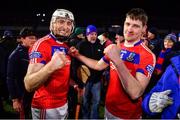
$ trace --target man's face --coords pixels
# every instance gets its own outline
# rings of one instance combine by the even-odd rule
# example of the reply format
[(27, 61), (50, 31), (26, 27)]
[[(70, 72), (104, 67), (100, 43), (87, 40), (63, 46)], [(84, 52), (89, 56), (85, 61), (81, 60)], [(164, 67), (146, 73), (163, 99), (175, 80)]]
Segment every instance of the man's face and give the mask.
[(68, 37), (71, 33), (73, 28), (73, 22), (71, 20), (63, 18), (57, 18), (55, 22), (52, 23), (52, 30), (55, 35)]
[(97, 33), (96, 32), (92, 32), (88, 35), (87, 36), (87, 40), (92, 43), (95, 43), (97, 38)]
[(25, 38), (21, 38), (22, 45), (25, 45), (23, 46), (30, 48), (28, 47), (32, 47), (37, 40), (37, 37), (32, 35), (33, 36), (26, 36)]
[(143, 26), (142, 22), (139, 20), (134, 20), (129, 17), (126, 17), (126, 19), (124, 23), (124, 29), (123, 33), (124, 31), (124, 36), (125, 40), (130, 42), (131, 41), (136, 41), (140, 39), (142, 35), (142, 33), (144, 33), (146, 29), (146, 26)]
[(122, 41), (124, 40), (124, 36), (123, 36), (116, 34), (115, 39), (115, 43), (117, 43), (117, 41), (123, 42)]
[(148, 40), (151, 40), (155, 38), (155, 35), (152, 33), (148, 31)]
[(84, 34), (80, 34), (76, 36), (79, 38), (84, 39), (85, 38)]

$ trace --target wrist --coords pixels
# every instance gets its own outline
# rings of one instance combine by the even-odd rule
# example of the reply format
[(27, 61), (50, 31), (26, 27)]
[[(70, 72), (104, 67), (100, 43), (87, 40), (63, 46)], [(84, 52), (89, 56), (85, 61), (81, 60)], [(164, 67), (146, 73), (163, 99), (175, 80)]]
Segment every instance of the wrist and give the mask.
[(50, 61), (46, 66), (46, 71), (48, 74), (52, 74), (56, 69), (53, 65), (54, 64)]
[(120, 67), (123, 62), (121, 59), (114, 59), (116, 60), (112, 60), (113, 63), (117, 68), (120, 64)]

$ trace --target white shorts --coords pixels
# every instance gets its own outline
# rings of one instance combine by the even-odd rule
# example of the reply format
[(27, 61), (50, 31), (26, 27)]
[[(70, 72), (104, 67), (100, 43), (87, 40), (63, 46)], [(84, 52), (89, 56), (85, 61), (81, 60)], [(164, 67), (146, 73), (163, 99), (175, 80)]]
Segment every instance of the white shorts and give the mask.
[[(106, 120), (110, 119), (123, 120), (125, 119), (123, 119), (118, 117), (111, 114), (106, 108), (105, 106), (105, 112), (104, 116)], [(142, 118), (142, 117), (138, 119), (135, 120), (141, 120)]]
[(105, 112), (104, 116), (106, 120), (111, 119), (116, 119), (121, 120), (121, 118), (115, 116), (110, 113), (106, 108), (105, 106)]
[(35, 119), (67, 119), (68, 113), (68, 105), (67, 103), (61, 107), (50, 109), (43, 109), (31, 108), (32, 114), (32, 118)]

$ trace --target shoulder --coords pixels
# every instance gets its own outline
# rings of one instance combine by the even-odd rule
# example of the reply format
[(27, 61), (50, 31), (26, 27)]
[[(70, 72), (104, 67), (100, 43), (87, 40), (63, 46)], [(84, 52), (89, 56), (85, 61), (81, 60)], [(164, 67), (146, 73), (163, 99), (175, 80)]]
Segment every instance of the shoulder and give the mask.
[(140, 54), (141, 63), (145, 64), (149, 64), (150, 65), (155, 66), (156, 62), (156, 56), (154, 54), (146, 45), (142, 44), (139, 46), (141, 47), (139, 53), (140, 51), (139, 55)]
[(52, 40), (51, 36), (49, 35), (47, 35), (43, 37), (38, 40), (37, 40), (36, 44), (42, 44), (47, 43)]
[(154, 59), (155, 57), (154, 53), (144, 44), (142, 42), (140, 45), (142, 50), (141, 51), (142, 54), (145, 54), (145, 56), (152, 56)]
[(86, 41), (80, 41), (77, 45), (78, 48), (81, 48), (87, 46), (88, 42)]
[(21, 49), (18, 45), (12, 52), (9, 56), (9, 59), (16, 58), (18, 58), (18, 55), (22, 53), (21, 52), (20, 53)]
[(79, 45), (84, 44), (88, 44), (88, 41), (84, 40), (85, 41), (81, 41), (78, 43)]
[(49, 46), (51, 41), (52, 41), (52, 38), (48, 35), (45, 36), (41, 38), (36, 41), (32, 48), (32, 51), (36, 51), (39, 47), (44, 47), (42, 46), (46, 47)]

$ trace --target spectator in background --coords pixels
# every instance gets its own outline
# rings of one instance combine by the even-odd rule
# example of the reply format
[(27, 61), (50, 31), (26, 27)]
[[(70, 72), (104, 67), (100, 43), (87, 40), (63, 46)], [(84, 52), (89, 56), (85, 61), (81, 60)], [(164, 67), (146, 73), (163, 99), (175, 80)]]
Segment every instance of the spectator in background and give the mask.
[(170, 59), (174, 56), (180, 52), (180, 42), (176, 42), (173, 44), (173, 48), (172, 46), (171, 50), (166, 56), (164, 60), (164, 62), (162, 68), (164, 70), (163, 73), (167, 67), (170, 63)]
[(69, 42), (70, 46), (75, 46), (80, 42), (83, 40), (85, 40), (84, 32), (83, 28), (77, 27), (77, 29), (76, 27), (73, 35), (72, 33), (72, 38), (70, 40), (70, 44)]
[(110, 39), (109, 33), (107, 32), (106, 32), (102, 33), (102, 34), (98, 36), (98, 39), (100, 40), (101, 46), (102, 44), (105, 49), (108, 45), (112, 44), (112, 41)]
[(3, 44), (3, 43), (7, 45), (7, 47), (6, 45), (8, 53), (11, 53), (17, 45), (16, 38), (13, 34), (14, 33), (10, 30), (5, 30), (0, 43)]
[(113, 42), (113, 43), (117, 44), (118, 42), (122, 43), (120, 42), (124, 42), (123, 29), (122, 27), (118, 25), (119, 26), (112, 27), (111, 26), (109, 30), (110, 32), (110, 37)]
[(29, 62), (29, 57), (28, 52), (29, 48), (33, 46), (37, 39), (35, 32), (32, 29), (28, 28), (23, 28), (20, 32), (19, 36), (20, 38), (20, 42), (16, 48), (11, 54), (9, 57), (8, 61), (7, 74), (7, 84), (9, 92), (10, 97), (12, 101), (14, 110), (19, 113), (20, 117), (18, 118), (23, 119), (31, 119), (31, 102), (33, 94), (34, 93), (29, 93), (25, 90), (24, 83), (24, 77), (26, 74)]
[(180, 42), (180, 32), (178, 35), (178, 42)]
[[(103, 71), (102, 78), (102, 84), (101, 95), (101, 99), (104, 106), (106, 93), (107, 92), (107, 88), (109, 83), (110, 73), (110, 67), (108, 67)], [(98, 36), (98, 38), (100, 41), (100, 42), (103, 46), (105, 48), (111, 44), (113, 44), (112, 40), (110, 40), (110, 36), (108, 32), (104, 32), (104, 33)]]
[[(101, 92), (101, 81), (102, 73), (103, 72), (94, 70), (89, 67), (88, 67), (90, 71), (90, 75), (84, 87), (83, 102), (82, 111), (83, 119), (98, 119), (99, 117), (99, 108)], [(87, 40), (80, 42), (77, 46), (78, 49), (81, 54), (89, 58), (97, 60), (101, 58), (103, 55), (103, 51), (104, 49), (100, 42), (97, 38), (97, 28), (93, 25), (88, 25), (86, 29), (86, 36)]]
[(1, 39), (0, 40), (0, 99), (5, 100), (7, 101), (9, 97), (8, 89), (7, 86), (6, 82), (7, 68), (7, 64), (8, 58), (11, 53), (16, 47), (17, 45), (16, 40), (11, 30), (5, 30), (3, 35)]
[[(78, 101), (78, 93), (80, 96), (80, 91), (76, 91), (78, 90), (74, 89), (74, 86), (70, 86), (69, 92), (68, 95), (68, 108), (69, 114), (68, 118), (70, 119), (74, 119), (75, 118), (76, 108), (77, 104), (80, 104), (81, 105), (80, 101)], [(77, 47), (77, 44), (85, 40), (84, 29), (80, 27), (76, 27), (74, 33), (73, 33), (71, 38), (69, 42), (69, 45), (72, 46)], [(77, 70), (81, 63), (76, 59), (74, 58), (72, 58), (71, 65), (71, 79), (73, 79), (76, 84), (77, 84), (79, 88), (83, 89), (84, 85), (81, 80), (80, 81), (78, 77), (77, 76)], [(79, 117), (83, 117), (81, 115), (81, 113)], [(82, 98), (82, 95), (81, 96)]]
[(147, 29), (142, 35), (141, 39), (147, 47), (149, 47), (148, 34)]
[(156, 58), (157, 58), (161, 50), (161, 47), (160, 46), (162, 45), (163, 41), (160, 37), (157, 29), (158, 28), (152, 27), (148, 29), (148, 33), (147, 34), (149, 35), (147, 35), (149, 43), (148, 42), (149, 46), (149, 47), (151, 50), (156, 56)]
[(169, 54), (171, 52), (173, 45), (177, 42), (177, 38), (175, 34), (169, 34), (165, 36), (164, 40), (163, 47), (157, 59), (157, 62), (155, 68), (155, 72), (154, 70), (155, 74), (159, 75), (165, 71), (165, 68), (163, 68), (164, 59), (166, 58), (167, 54)]
[(119, 30), (114, 33), (116, 33), (115, 38), (115, 43), (117, 44), (119, 40), (119, 44), (120, 43), (124, 42), (123, 30), (121, 29), (119, 29)]

